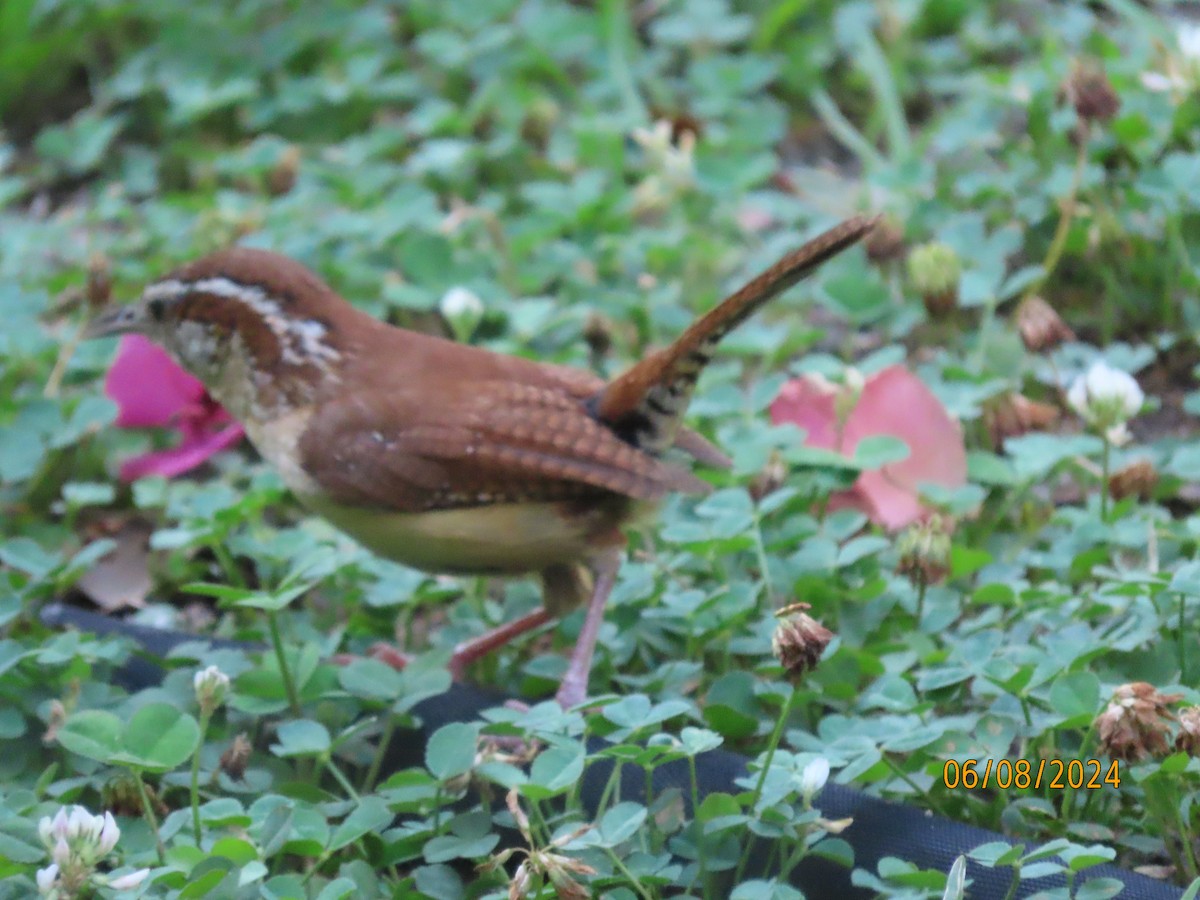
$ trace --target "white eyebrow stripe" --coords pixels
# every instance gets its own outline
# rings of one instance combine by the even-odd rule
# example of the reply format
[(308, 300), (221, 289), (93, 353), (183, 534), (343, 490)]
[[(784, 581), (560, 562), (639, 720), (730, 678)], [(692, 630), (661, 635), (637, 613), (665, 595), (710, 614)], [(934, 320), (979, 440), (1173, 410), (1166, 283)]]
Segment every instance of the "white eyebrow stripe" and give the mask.
[(340, 353), (323, 340), (328, 330), (322, 322), (308, 319), (294, 319), (283, 312), (280, 302), (269, 295), (261, 286), (243, 284), (223, 276), (213, 276), (189, 282), (176, 279), (168, 279), (149, 285), (143, 292), (143, 300), (175, 300), (193, 291), (208, 294), (240, 303), (258, 314), (278, 339), (282, 358), (285, 363), (296, 365), (314, 363), (323, 367), (326, 362), (340, 360)]
[(142, 299), (147, 301), (162, 300), (174, 300), (184, 295), (189, 289), (189, 284), (175, 279), (169, 279), (148, 285), (143, 291)]

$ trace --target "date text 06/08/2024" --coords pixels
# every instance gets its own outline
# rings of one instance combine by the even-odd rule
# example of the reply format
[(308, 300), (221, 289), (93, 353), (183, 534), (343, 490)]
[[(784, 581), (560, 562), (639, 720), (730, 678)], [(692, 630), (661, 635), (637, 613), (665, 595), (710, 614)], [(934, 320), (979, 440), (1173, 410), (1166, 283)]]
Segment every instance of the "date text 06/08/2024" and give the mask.
[(1105, 761), (1094, 758), (1069, 760), (1053, 759), (1031, 760), (1023, 758), (1012, 760), (1006, 758), (979, 760), (971, 758), (963, 761), (947, 760), (943, 766), (942, 779), (946, 787), (952, 790), (962, 788), (970, 790), (992, 787), (1042, 790), (1082, 789), (1097, 790), (1105, 787), (1120, 788), (1119, 760)]

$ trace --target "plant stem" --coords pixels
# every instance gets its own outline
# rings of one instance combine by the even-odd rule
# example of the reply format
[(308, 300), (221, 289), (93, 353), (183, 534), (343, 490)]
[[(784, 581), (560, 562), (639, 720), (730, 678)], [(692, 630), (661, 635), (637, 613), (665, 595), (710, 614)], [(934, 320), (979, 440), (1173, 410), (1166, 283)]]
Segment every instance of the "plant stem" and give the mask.
[(635, 45), (634, 26), (630, 18), (630, 4), (625, 0), (606, 0), (601, 6), (601, 20), (605, 38), (605, 50), (610, 72), (618, 88), (625, 115), (632, 121), (649, 121), (649, 113), (638, 92), (628, 57)]
[[(700, 802), (698, 787), (698, 777), (695, 759), (695, 755), (688, 755), (689, 775), (692, 802), (691, 817), (693, 821), (697, 819)], [(707, 883), (706, 855), (701, 851), (698, 855), (696, 872), (688, 891), (690, 893), (697, 880)]]
[(1101, 515), (1102, 521), (1107, 522), (1108, 518), (1110, 483), (1110, 465), (1111, 445), (1106, 435), (1101, 435), (1103, 442), (1101, 469), (1102, 490), (1101, 495)]
[(47, 398), (53, 398), (58, 396), (68, 366), (82, 340), (86, 326), (80, 326), (62, 346), (50, 375), (43, 390), (43, 396)]
[(140, 769), (131, 767), (131, 771), (137, 786), (144, 816), (155, 838), (158, 860), (160, 865), (165, 865), (165, 848), (162, 841), (158, 825)]
[(190, 783), (190, 801), (192, 812), (194, 839), (198, 848), (200, 847), (202, 834), (199, 807), (199, 793), (198, 788), (199, 780), (200, 756), (206, 737), (207, 729), (212, 715), (202, 707), (199, 722), (200, 740), (192, 759)]
[(1181, 848), (1180, 854), (1189, 880), (1200, 877), (1194, 851), (1194, 842), (1189, 824), (1179, 804), (1175, 803), (1174, 808), (1178, 823)]
[(382, 764), (388, 747), (395, 732), (396, 718), (389, 709), (386, 719), (386, 723), (380, 737), (376, 751), (363, 782), (363, 790), (368, 792), (372, 790), (380, 773)]
[[(766, 779), (782, 736), (795, 694), (795, 689), (790, 687), (788, 693), (782, 704), (762, 760), (758, 777), (749, 806), (752, 815), (761, 798)], [(734, 879), (734, 883), (740, 883), (748, 861), (752, 842), (748, 842), (741, 855)]]
[(646, 887), (642, 885), (639, 879), (627, 868), (622, 860), (609, 848), (605, 848), (606, 854), (614, 865), (627, 880), (629, 885), (632, 885), (640, 897), (644, 898), (644, 900), (653, 900), (654, 895), (651, 894)]
[(1078, 143), (1075, 167), (1073, 171), (1071, 185), (1067, 196), (1063, 198), (1061, 205), (1061, 214), (1053, 237), (1042, 265), (1043, 271), (1041, 276), (1026, 293), (1026, 297), (1030, 296), (1048, 280), (1061, 259), (1077, 207), (1077, 198), (1087, 161), (1087, 140), (1088, 134), (1085, 129)]
[(765, 753), (750, 805), (752, 810), (756, 807), (760, 799), (765, 785), (765, 781), (782, 736), (795, 691), (791, 688), (781, 707)]
[(772, 602), (775, 595), (774, 587), (769, 569), (769, 564), (762, 533), (762, 525), (760, 511), (756, 506), (754, 514), (754, 536), (757, 561), (761, 571), (762, 583), (767, 595), (768, 603)]
[(331, 756), (327, 756), (322, 760), (339, 784), (352, 800), (358, 802), (361, 798), (349, 780), (336, 764)]
[(1178, 595), (1178, 612), (1177, 635), (1180, 675), (1180, 683), (1187, 684), (1186, 659), (1186, 637), (1184, 629), (1185, 615), (1185, 596), (1181, 591)]
[(1004, 900), (1015, 900), (1019, 886), (1021, 882), (1020, 869), (1017, 865), (1012, 868), (1012, 878), (1009, 889), (1005, 895)]
[(274, 652), (276, 656), (290, 707), (294, 715), (298, 718), (302, 717), (302, 710), (295, 685), (292, 678), (286, 659), (280, 632), (277, 613), (272, 611), (267, 614), (270, 633)]
[(225, 573), (234, 585), (243, 589), (249, 587), (235, 559), (220, 539), (208, 541), (209, 545)]

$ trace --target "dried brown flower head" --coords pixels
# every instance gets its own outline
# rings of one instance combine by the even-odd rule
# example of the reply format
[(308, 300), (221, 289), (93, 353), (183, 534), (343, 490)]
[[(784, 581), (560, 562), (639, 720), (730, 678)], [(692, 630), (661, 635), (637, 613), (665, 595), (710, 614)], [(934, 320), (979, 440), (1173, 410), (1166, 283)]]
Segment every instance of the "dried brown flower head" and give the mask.
[(776, 451), (772, 451), (766, 463), (762, 469), (752, 480), (748, 488), (748, 492), (755, 503), (760, 503), (764, 498), (780, 488), (783, 484), (788, 474), (788, 467), (781, 455)]
[(609, 352), (612, 346), (614, 329), (611, 321), (606, 317), (598, 313), (593, 312), (588, 317), (584, 325), (582, 335), (589, 348), (593, 362), (603, 359)]
[(246, 734), (242, 733), (236, 736), (231, 744), (222, 754), (219, 761), (220, 769), (226, 773), (231, 779), (239, 781), (243, 779), (252, 753), (252, 746)]
[(298, 174), (301, 157), (299, 149), (294, 146), (288, 146), (281, 154), (275, 165), (268, 174), (267, 183), (268, 190), (272, 196), (280, 196), (289, 193), (295, 185)]
[(1174, 741), (1176, 750), (1185, 752), (1192, 756), (1200, 756), (1200, 706), (1191, 706), (1183, 709), (1179, 715), (1179, 730)]
[(904, 256), (906, 250), (905, 235), (902, 223), (895, 216), (885, 215), (876, 225), (864, 242), (865, 251), (869, 260), (873, 263), (880, 265), (900, 259)]
[(43, 743), (50, 744), (57, 742), (58, 731), (66, 721), (68, 714), (66, 707), (61, 700), (54, 699), (50, 702), (47, 721), (47, 727), (42, 737)]
[(790, 677), (797, 679), (815, 667), (826, 647), (835, 635), (806, 613), (810, 604), (795, 603), (777, 610), (775, 614), (779, 620), (772, 638), (772, 651)]
[(1003, 449), (1005, 440), (1031, 432), (1047, 429), (1058, 421), (1061, 413), (1056, 406), (1032, 400), (1024, 395), (1010, 392), (993, 398), (986, 402), (983, 408), (983, 420), (993, 447), (998, 451)]
[(108, 305), (111, 296), (112, 282), (110, 260), (102, 253), (97, 252), (92, 254), (89, 260), (86, 281), (86, 296), (89, 306), (93, 309), (100, 309)]
[(1116, 115), (1120, 107), (1120, 100), (1102, 67), (1094, 63), (1077, 61), (1063, 86), (1063, 94), (1073, 105), (1079, 118), (1085, 122), (1108, 121)]
[(595, 869), (579, 860), (556, 852), (592, 828), (591, 824), (585, 825), (550, 842), (545, 849), (535, 846), (528, 818), (521, 807), (518, 793), (514, 788), (506, 795), (506, 805), (528, 848), (511, 848), (501, 851), (479, 866), (481, 871), (492, 871), (504, 866), (515, 853), (524, 854), (525, 858), (510, 879), (508, 893), (510, 900), (524, 900), (537, 885), (539, 877), (549, 881), (560, 900), (588, 900), (592, 895), (589, 889), (575, 880), (572, 876), (597, 874)]
[[(140, 791), (136, 780), (132, 774), (122, 771), (111, 778), (101, 787), (102, 806), (114, 814), (138, 818), (145, 815)], [(153, 786), (145, 783), (146, 796), (155, 812), (160, 815), (165, 815), (170, 811), (157, 794)]]
[(1135, 682), (1119, 686), (1114, 692), (1113, 699), (1095, 721), (1102, 752), (1119, 759), (1132, 762), (1155, 756), (1164, 756), (1168, 751), (1167, 735), (1170, 731), (1170, 722), (1175, 718), (1168, 706), (1182, 698), (1179, 694), (1166, 695), (1159, 693), (1154, 686), (1145, 682)]
[(1015, 311), (1015, 323), (1024, 344), (1030, 351), (1039, 352), (1053, 348), (1064, 342), (1075, 340), (1076, 335), (1066, 324), (1056, 310), (1040, 296), (1032, 295), (1022, 300)]
[(1136, 497), (1143, 500), (1149, 500), (1158, 482), (1158, 471), (1150, 460), (1140, 457), (1112, 473), (1109, 480), (1109, 488), (1111, 496), (1118, 500), (1128, 497)]

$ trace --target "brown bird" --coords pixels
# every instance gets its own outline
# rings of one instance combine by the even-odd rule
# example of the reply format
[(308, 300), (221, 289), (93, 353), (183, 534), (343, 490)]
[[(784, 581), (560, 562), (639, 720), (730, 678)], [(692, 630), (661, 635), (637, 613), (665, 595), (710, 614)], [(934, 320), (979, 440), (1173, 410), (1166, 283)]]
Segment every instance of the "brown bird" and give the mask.
[[(707, 464), (728, 465), (726, 456), (681, 422), (698, 377), (722, 337), (767, 301), (870, 232), (875, 220), (856, 216), (796, 249), (696, 321), (671, 346), (648, 356), (608, 383), (584, 371), (491, 352), (390, 326), (356, 309), (300, 263), (262, 249), (232, 248), (210, 254), (147, 286), (138, 302), (101, 313), (89, 324), (88, 337), (139, 332), (161, 345), (243, 424), (252, 443), (305, 506), (384, 558), (431, 572), (479, 575), (540, 575), (544, 588), (542, 609), (457, 646), (451, 662), (457, 668), (586, 601), (588, 611), (557, 698), (567, 707), (585, 699), (594, 646), (625, 543), (622, 529), (671, 491), (704, 492), (707, 484), (659, 457), (673, 446)], [(400, 665), (402, 653), (380, 653)]]

